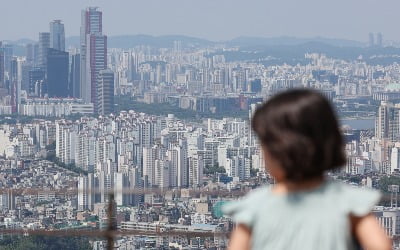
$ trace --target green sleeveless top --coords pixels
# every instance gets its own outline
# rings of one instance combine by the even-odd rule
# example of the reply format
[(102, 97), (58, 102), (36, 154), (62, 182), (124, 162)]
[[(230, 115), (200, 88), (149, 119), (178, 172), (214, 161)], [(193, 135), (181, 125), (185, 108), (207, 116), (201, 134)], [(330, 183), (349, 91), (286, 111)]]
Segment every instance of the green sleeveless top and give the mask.
[(272, 193), (269, 187), (260, 188), (251, 192), (241, 200), (225, 204), (222, 209), (225, 214), (232, 217), (234, 222), (248, 226), (252, 230), (251, 249), (282, 250), (302, 249), (307, 250), (343, 250), (356, 249), (356, 245), (352, 236), (349, 215), (363, 216), (368, 214), (380, 198), (380, 193), (376, 190), (356, 188), (338, 181), (328, 181), (313, 190), (280, 194)]

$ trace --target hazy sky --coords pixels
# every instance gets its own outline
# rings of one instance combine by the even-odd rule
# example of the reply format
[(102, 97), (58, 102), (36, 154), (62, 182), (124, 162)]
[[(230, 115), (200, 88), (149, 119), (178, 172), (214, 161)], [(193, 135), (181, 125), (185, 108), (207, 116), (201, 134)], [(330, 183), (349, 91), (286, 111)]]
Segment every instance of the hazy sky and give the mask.
[(369, 32), (382, 32), (385, 40), (393, 40), (400, 41), (400, 0), (395, 0), (0, 0), (0, 40), (15, 40), (21, 38), (37, 39), (39, 31), (49, 31), (49, 22), (54, 19), (62, 19), (65, 25), (66, 36), (79, 35), (80, 21), (80, 10), (88, 6), (99, 6), (103, 12), (103, 32), (108, 35), (135, 34), (148, 34), (153, 35), (176, 34), (187, 35), (214, 40), (225, 40), (240, 36), (255, 36), (270, 37), (281, 36), (342, 38), (363, 41), (367, 41)]

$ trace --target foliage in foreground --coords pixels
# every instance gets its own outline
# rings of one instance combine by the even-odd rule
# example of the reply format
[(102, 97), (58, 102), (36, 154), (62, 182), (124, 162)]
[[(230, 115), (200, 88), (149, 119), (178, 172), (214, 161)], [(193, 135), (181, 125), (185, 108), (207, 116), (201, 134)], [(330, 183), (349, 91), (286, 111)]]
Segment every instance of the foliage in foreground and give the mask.
[(33, 236), (4, 236), (0, 241), (0, 249), (5, 250), (29, 250), (27, 249), (44, 250), (87, 250), (92, 249), (87, 238), (81, 237), (58, 237), (42, 236), (37, 235)]

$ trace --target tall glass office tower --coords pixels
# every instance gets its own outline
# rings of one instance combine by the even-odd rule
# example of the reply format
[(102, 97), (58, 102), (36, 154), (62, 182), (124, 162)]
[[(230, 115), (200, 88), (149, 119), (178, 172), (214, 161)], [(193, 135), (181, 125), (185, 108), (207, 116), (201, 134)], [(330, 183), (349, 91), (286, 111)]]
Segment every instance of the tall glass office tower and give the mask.
[(50, 48), (61, 51), (65, 51), (65, 37), (64, 24), (60, 22), (62, 21), (60, 20), (55, 20), (51, 22), (50, 23)]
[(67, 97), (71, 96), (71, 92), (68, 85), (69, 61), (69, 57), (68, 52), (58, 50), (49, 48), (47, 56), (47, 69), (46, 67), (47, 75), (47, 92), (49, 97)]
[(81, 82), (80, 80), (81, 88), (80, 95), (83, 100), (88, 103), (93, 103), (96, 111), (97, 103), (97, 95), (98, 77), (99, 71), (107, 68), (107, 37), (102, 34), (102, 12), (94, 7), (90, 7), (82, 11), (81, 30), (81, 53), (80, 57), (81, 63), (80, 62), (81, 72)]
[(41, 67), (45, 69), (47, 66), (47, 51), (50, 46), (50, 33), (48, 32), (40, 32), (39, 35), (39, 56), (38, 61), (39, 67)]

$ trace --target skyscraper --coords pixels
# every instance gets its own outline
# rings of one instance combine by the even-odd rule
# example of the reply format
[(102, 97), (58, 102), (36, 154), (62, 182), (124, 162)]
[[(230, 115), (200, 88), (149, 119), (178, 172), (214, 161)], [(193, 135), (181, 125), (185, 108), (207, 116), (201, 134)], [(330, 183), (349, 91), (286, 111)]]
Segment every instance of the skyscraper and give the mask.
[(18, 60), (15, 56), (11, 61), (10, 76), (10, 86), (11, 100), (12, 112), (14, 113), (18, 112), (18, 105), (20, 102), (20, 83), (18, 80)]
[(369, 33), (369, 42), (368, 43), (369, 47), (373, 47), (375, 44), (374, 34), (373, 33)]
[(64, 24), (60, 22), (62, 21), (60, 20), (55, 20), (51, 22), (50, 23), (50, 48), (57, 49), (55, 50), (65, 51), (65, 39)]
[(46, 69), (47, 73), (47, 92), (50, 97), (66, 97), (70, 96), (70, 91), (68, 87), (69, 58), (68, 52), (58, 50), (49, 48), (47, 54), (47, 65)]
[(32, 63), (30, 62), (25, 61), (21, 66), (21, 73), (20, 71), (21, 77), (21, 90), (25, 90), (28, 94), (29, 92), (29, 82), (30, 84), (29, 77), (29, 73), (32, 69)]
[(4, 51), (2, 47), (2, 43), (0, 41), (0, 88), (4, 88), (5, 86), (4, 69)]
[(87, 58), (86, 63), (86, 77), (85, 82), (81, 82), (82, 86), (86, 84), (84, 100), (93, 103), (96, 111), (97, 103), (97, 93), (98, 79), (99, 72), (107, 67), (107, 37), (100, 34), (88, 34), (87, 39), (86, 54)]
[(104, 70), (100, 70), (98, 78), (97, 97), (97, 112), (102, 115), (106, 115), (112, 113), (114, 109), (114, 75), (113, 71), (112, 71), (108, 69)]
[(13, 46), (10, 44), (3, 44), (4, 60), (4, 71), (8, 72), (10, 76), (11, 70), (11, 62), (13, 55)]
[(97, 95), (97, 85), (98, 73), (102, 70), (106, 68), (107, 62), (107, 37), (102, 34), (102, 12), (98, 11), (98, 9), (94, 7), (90, 7), (82, 11), (81, 22), (81, 52), (80, 59), (81, 75), (80, 82), (81, 86), (80, 91), (81, 98), (86, 102), (93, 102), (96, 109)]
[(33, 46), (33, 62), (36, 67), (38, 65), (39, 57), (39, 45), (40, 44), (36, 43)]
[(383, 45), (383, 40), (382, 33), (378, 32), (380, 33), (377, 33), (376, 46), (378, 47), (382, 47)]
[(80, 96), (80, 54), (75, 53), (75, 54), (70, 55), (70, 59), (69, 76), (69, 86), (71, 89), (71, 95), (76, 98), (79, 98)]
[(34, 45), (32, 44), (27, 44), (25, 48), (26, 48), (26, 61), (29, 63), (33, 63), (34, 61)]
[(33, 96), (43, 97), (45, 91), (45, 80), (46, 74), (44, 69), (40, 68), (33, 68), (33, 69), (29, 71), (29, 86), (28, 95)]
[(40, 32), (39, 35), (39, 54), (38, 63), (40, 67), (46, 68), (47, 62), (47, 51), (50, 46), (50, 33), (46, 32)]

